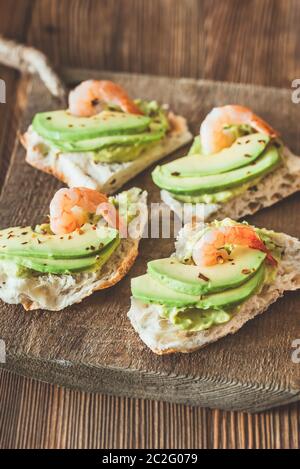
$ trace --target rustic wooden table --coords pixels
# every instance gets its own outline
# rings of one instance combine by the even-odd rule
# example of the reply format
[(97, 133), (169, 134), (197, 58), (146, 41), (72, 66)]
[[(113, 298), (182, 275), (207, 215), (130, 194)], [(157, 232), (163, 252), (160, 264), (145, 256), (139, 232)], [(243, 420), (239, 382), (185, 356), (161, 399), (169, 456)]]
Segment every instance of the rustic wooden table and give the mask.
[[(70, 66), (177, 76), (196, 77), (238, 82), (246, 82), (290, 88), (292, 79), (300, 76), (300, 65), (296, 62), (300, 57), (297, 34), (300, 21), (300, 0), (55, 0), (0, 0), (0, 33), (40, 48), (56, 63)], [(29, 448), (276, 448), (299, 448), (300, 436), (300, 403), (255, 415), (251, 415), (188, 407), (181, 405), (106, 396), (73, 391), (23, 378), (8, 372), (0, 371), (0, 448), (24, 447)], [(7, 156), (11, 152), (16, 126), (16, 87), (18, 76), (16, 72), (0, 66), (0, 77), (5, 80), (7, 87), (7, 103), (0, 106), (0, 188), (5, 177)]]

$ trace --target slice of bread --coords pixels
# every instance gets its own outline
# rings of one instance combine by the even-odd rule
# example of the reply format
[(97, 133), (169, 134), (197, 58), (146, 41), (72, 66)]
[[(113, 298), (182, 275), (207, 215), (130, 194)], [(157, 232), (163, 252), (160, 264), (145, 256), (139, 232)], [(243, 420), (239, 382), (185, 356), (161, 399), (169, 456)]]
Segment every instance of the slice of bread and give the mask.
[(171, 124), (171, 129), (165, 137), (165, 138), (150, 148), (134, 161), (122, 163), (95, 163), (93, 152), (75, 153), (67, 153), (59, 151), (49, 147), (42, 137), (33, 131), (32, 127), (21, 137), (21, 141), (26, 149), (26, 161), (34, 167), (44, 172), (51, 174), (71, 187), (81, 186), (97, 190), (109, 194), (113, 194), (118, 190), (128, 181), (149, 166), (188, 143), (192, 140), (192, 136), (188, 129), (186, 120), (182, 117), (169, 113), (169, 120)]
[(296, 192), (300, 190), (300, 157), (296, 156), (285, 146), (282, 153), (285, 164), (266, 176), (243, 193), (223, 204), (204, 204), (200, 203), (196, 205), (190, 204), (184, 204), (173, 197), (172, 194), (164, 190), (160, 192), (162, 200), (182, 219), (183, 209), (184, 206), (184, 215), (186, 220), (194, 216), (205, 221), (209, 221), (213, 219), (222, 219), (228, 217), (237, 220), (248, 215), (253, 214), (263, 208), (270, 206)]
[(17, 304), (21, 303), (26, 310), (44, 309), (54, 311), (60, 310), (72, 304), (80, 302), (84, 298), (90, 295), (95, 291), (111, 287), (122, 279), (127, 273), (133, 264), (138, 254), (138, 246), (144, 230), (147, 220), (147, 193), (144, 191), (139, 194), (134, 202), (136, 210), (136, 216), (134, 220), (135, 234), (134, 238), (122, 238), (120, 244), (106, 263), (101, 270), (93, 272), (85, 272), (71, 275), (67, 274), (60, 275), (46, 274), (21, 277), (16, 274), (16, 267), (13, 265), (7, 268), (8, 265), (0, 262), (0, 298), (4, 301), (11, 304)]
[[(243, 303), (230, 321), (224, 324), (215, 326), (207, 330), (199, 332), (188, 332), (180, 329), (161, 317), (159, 313), (160, 305), (146, 304), (133, 298), (128, 316), (134, 328), (148, 347), (156, 354), (167, 354), (177, 352), (187, 353), (197, 350), (229, 334), (235, 333), (249, 320), (262, 313), (286, 291), (300, 289), (300, 240), (282, 233), (270, 232), (272, 238), (277, 245), (283, 248), (283, 255), (278, 267), (276, 279), (269, 285), (265, 284), (262, 290)], [(187, 240), (195, 233), (203, 228), (203, 224), (191, 225), (185, 226), (180, 232), (176, 246), (176, 253), (181, 253)]]

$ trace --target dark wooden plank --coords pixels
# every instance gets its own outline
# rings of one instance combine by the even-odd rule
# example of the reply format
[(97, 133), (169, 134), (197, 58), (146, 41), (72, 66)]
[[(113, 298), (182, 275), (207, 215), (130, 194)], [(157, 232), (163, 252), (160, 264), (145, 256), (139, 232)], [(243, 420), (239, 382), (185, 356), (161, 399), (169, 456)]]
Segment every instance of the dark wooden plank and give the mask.
[(299, 448), (300, 440), (300, 405), (296, 404), (256, 415), (242, 414), (197, 408), (147, 400), (133, 399), (81, 392), (46, 384), (30, 379), (25, 379), (12, 373), (0, 371), (0, 390), (1, 400), (0, 423), (0, 448), (95, 448), (112, 449), (147, 448), (166, 449), (181, 448), (185, 449), (224, 448), (234, 449), (245, 448), (253, 449), (258, 448), (274, 449), (283, 448)]
[(240, 0), (212, 1), (205, 1), (206, 8), (205, 19), (205, 77), (214, 79), (238, 82), (250, 82), (254, 84), (270, 85), (290, 88), (292, 80), (300, 75), (298, 35), (298, 27), (300, 19), (300, 10), (298, 0)]
[(124, 1), (114, 0), (91, 0), (87, 1), (75, 0), (40, 0), (35, 7), (29, 38), (31, 44), (38, 45), (48, 54), (54, 62), (67, 66), (114, 70), (180, 76), (201, 76), (204, 64), (204, 3), (193, 0), (128, 0)]
[(298, 27), (300, 19), (299, 0), (200, 0), (128, 0), (124, 2), (117, 0), (39, 0), (36, 5), (28, 38), (30, 43), (40, 47), (57, 63), (68, 66), (175, 76), (200, 77), (237, 82), (250, 82), (259, 84), (290, 87), (291, 80), (298, 76), (300, 72), (299, 64)]
[[(173, 251), (173, 239), (143, 239), (141, 253), (130, 274), (114, 288), (95, 294), (81, 303), (68, 308), (62, 313), (37, 312), (25, 315), (19, 306), (2, 305), (2, 321), (0, 325), (0, 336), (6, 340), (8, 357), (7, 368), (48, 381), (91, 391), (96, 391), (230, 409), (247, 409), (253, 411), (299, 399), (300, 393), (299, 368), (291, 362), (291, 343), (300, 333), (299, 319), (294, 313), (299, 307), (299, 295), (289, 294), (269, 309), (268, 313), (246, 325), (238, 334), (224, 339), (202, 351), (188, 355), (157, 357), (142, 344), (126, 318), (130, 300), (130, 278), (144, 272), (147, 260), (164, 256)], [(293, 123), (300, 118), (300, 108), (291, 102), (289, 91), (246, 85), (238, 85), (185, 79), (181, 80), (130, 74), (99, 74), (95, 72), (94, 76), (115, 79), (134, 95), (149, 99), (154, 96), (160, 101), (170, 103), (171, 108), (188, 117), (192, 129), (195, 133), (205, 113), (216, 103), (237, 102), (251, 107), (281, 130), (286, 142), (296, 151), (300, 151), (300, 140)], [(53, 178), (34, 170), (24, 163), (24, 151), (19, 144), (13, 157), (9, 173), (0, 202), (1, 226), (38, 222), (47, 213), (48, 205), (54, 191), (61, 184)], [(300, 215), (297, 211), (300, 195), (296, 196), (253, 217), (252, 222), (299, 236)], [(36, 81), (29, 87), (30, 93), (22, 127), (26, 126), (36, 111), (54, 107), (54, 102), (42, 85)], [(153, 184), (148, 170), (129, 184), (147, 188), (150, 202), (159, 200), (159, 191)], [(74, 80), (83, 78), (83, 71), (72, 70), (64, 75)], [(275, 102), (282, 112), (278, 115), (270, 104)], [(22, 199), (16, 194), (15, 187), (22, 191)], [(85, 71), (84, 76), (93, 76), (90, 71)], [(282, 310), (285, 318), (282, 322)]]

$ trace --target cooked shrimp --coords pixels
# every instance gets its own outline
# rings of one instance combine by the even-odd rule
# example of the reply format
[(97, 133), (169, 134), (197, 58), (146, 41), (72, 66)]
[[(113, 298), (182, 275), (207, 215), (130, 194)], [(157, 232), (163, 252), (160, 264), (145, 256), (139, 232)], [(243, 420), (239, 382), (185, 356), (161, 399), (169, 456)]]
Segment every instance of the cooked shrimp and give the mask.
[(50, 227), (53, 233), (58, 234), (64, 234), (72, 232), (81, 227), (87, 221), (89, 213), (101, 214), (108, 224), (110, 226), (124, 231), (123, 225), (117, 212), (114, 206), (108, 202), (107, 196), (93, 189), (78, 187), (67, 189), (61, 189), (56, 192), (50, 204)]
[(257, 234), (251, 226), (241, 225), (234, 226), (228, 226), (212, 229), (205, 233), (196, 244), (193, 250), (193, 259), (196, 265), (203, 266), (210, 266), (219, 263), (223, 263), (230, 257), (225, 246), (232, 245), (238, 245), (245, 246), (265, 252), (267, 255), (267, 259), (271, 264), (276, 265), (277, 263)]
[(235, 138), (230, 129), (226, 129), (226, 126), (233, 125), (247, 125), (259, 132), (265, 133), (271, 137), (277, 137), (278, 133), (273, 129), (263, 120), (249, 109), (245, 107), (237, 105), (227, 105), (222, 107), (215, 107), (206, 117), (202, 123), (200, 129), (200, 136), (202, 148), (204, 153), (207, 154), (215, 153), (226, 147), (228, 147), (233, 144)]
[(142, 112), (122, 87), (112, 81), (100, 80), (87, 80), (78, 85), (69, 95), (69, 109), (71, 113), (76, 116), (89, 117), (101, 112), (104, 104), (111, 104), (119, 106), (124, 112), (135, 114), (142, 114)]

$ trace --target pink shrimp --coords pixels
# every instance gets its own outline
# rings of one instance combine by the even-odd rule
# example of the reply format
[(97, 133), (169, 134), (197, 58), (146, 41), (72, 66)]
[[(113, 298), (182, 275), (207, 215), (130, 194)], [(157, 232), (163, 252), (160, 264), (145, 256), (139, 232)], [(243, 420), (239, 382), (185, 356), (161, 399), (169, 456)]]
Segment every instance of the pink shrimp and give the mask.
[(212, 229), (205, 233), (196, 244), (193, 250), (193, 259), (196, 265), (203, 266), (209, 266), (224, 262), (230, 257), (226, 249), (225, 249), (227, 245), (239, 245), (262, 251), (266, 253), (268, 262), (273, 265), (277, 265), (277, 261), (273, 257), (252, 227), (245, 225), (236, 225), (234, 226), (228, 226)]
[(266, 134), (273, 138), (278, 136), (278, 133), (272, 128), (262, 119), (246, 107), (235, 105), (227, 105), (222, 107), (215, 107), (206, 117), (202, 123), (200, 129), (200, 138), (203, 151), (206, 154), (210, 154), (215, 153), (226, 147), (228, 147), (233, 144), (235, 137), (232, 132), (224, 127), (231, 125), (248, 125), (255, 130)]
[(80, 228), (83, 224), (87, 222), (89, 213), (101, 214), (108, 224), (108, 225), (124, 232), (124, 227), (122, 222), (115, 207), (110, 203), (105, 195), (95, 190), (81, 187), (74, 187), (76, 188), (62, 189), (58, 190), (54, 196), (50, 204), (50, 227), (53, 233), (58, 234), (64, 234), (72, 232)]
[(101, 80), (87, 80), (78, 85), (69, 95), (69, 109), (71, 113), (76, 116), (89, 117), (101, 112), (104, 104), (111, 104), (119, 106), (124, 112), (134, 114), (143, 114), (138, 107), (121, 86), (111, 81)]

